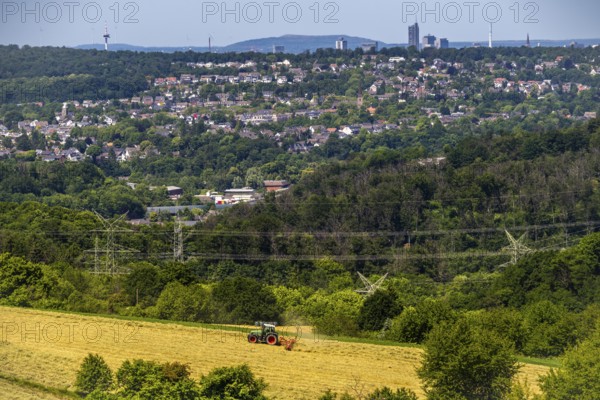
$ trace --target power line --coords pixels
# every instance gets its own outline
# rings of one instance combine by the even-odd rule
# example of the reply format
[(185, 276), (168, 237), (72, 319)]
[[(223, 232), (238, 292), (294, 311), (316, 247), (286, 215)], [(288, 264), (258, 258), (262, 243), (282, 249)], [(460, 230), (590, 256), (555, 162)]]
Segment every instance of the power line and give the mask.
[[(101, 233), (105, 239), (105, 243), (103, 247), (100, 246), (99, 236), (95, 236), (94, 245), (94, 265), (91, 272), (97, 274), (115, 275), (121, 273), (117, 264), (117, 260), (116, 255), (134, 252), (133, 250), (124, 249), (117, 245), (115, 238), (115, 233), (120, 232), (133, 232), (130, 230), (124, 230), (116, 227), (126, 218), (127, 213), (111, 220), (105, 218), (95, 211), (94, 213), (105, 229), (93, 231), (94, 234)], [(89, 250), (85, 252), (91, 252)]]

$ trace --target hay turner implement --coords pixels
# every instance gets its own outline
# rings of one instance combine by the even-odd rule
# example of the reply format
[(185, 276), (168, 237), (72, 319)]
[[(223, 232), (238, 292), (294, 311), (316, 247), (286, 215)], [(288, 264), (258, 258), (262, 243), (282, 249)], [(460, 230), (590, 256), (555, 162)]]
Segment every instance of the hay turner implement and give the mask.
[(285, 350), (290, 351), (292, 350), (294, 346), (297, 342), (297, 338), (290, 338), (280, 337), (280, 343), (283, 347), (284, 345)]

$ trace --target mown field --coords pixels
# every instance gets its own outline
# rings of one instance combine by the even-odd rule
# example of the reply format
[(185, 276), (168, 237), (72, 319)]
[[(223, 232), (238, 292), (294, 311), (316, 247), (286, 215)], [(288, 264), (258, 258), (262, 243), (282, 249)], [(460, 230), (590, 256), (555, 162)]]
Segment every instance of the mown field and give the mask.
[[(343, 342), (315, 337), (305, 329), (294, 351), (289, 352), (280, 347), (247, 344), (244, 333), (169, 323), (128, 321), (109, 318), (14, 308), (0, 307), (0, 361), (1, 365), (0, 388), (1, 398), (21, 399), (42, 398), (62, 398), (11, 382), (5, 377), (11, 377), (53, 388), (73, 390), (76, 372), (83, 358), (90, 352), (100, 354), (115, 371), (124, 360), (139, 358), (161, 362), (178, 361), (189, 364), (195, 378), (218, 366), (229, 366), (247, 363), (257, 376), (264, 378), (269, 385), (267, 395), (274, 399), (315, 399), (327, 389), (349, 393), (367, 392), (382, 386), (409, 388), (424, 396), (414, 369), (419, 366), (422, 349)], [(520, 379), (529, 383), (533, 390), (537, 393), (537, 377), (549, 369), (543, 366), (526, 364), (521, 368)], [(295, 328), (280, 328), (293, 336), (297, 333)]]

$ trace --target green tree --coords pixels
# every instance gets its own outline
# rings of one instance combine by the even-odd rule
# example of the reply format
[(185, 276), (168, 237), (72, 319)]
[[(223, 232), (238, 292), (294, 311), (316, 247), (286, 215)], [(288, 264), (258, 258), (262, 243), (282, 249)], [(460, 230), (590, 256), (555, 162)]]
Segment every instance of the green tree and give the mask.
[(358, 331), (357, 319), (364, 300), (361, 295), (352, 290), (347, 289), (330, 294), (328, 294), (322, 290), (315, 293), (307, 299), (303, 307), (303, 311), (309, 318), (314, 325), (318, 332), (327, 335), (346, 335), (350, 336), (355, 335)]
[(314, 288), (328, 288), (330, 292), (338, 291), (352, 283), (352, 280), (349, 273), (345, 270), (344, 266), (330, 258), (321, 258), (315, 262), (315, 270), (311, 273), (311, 278)]
[(93, 162), (96, 163), (97, 157), (102, 154), (102, 149), (100, 146), (93, 144), (95, 145), (90, 145), (86, 150), (86, 155), (90, 157), (91, 157)]
[(212, 303), (217, 313), (216, 318), (217, 322), (238, 323), (244, 323), (251, 324), (259, 320), (278, 321), (281, 310), (273, 293), (270, 289), (253, 279), (240, 277), (226, 279), (215, 286), (212, 292)]
[(558, 369), (552, 369), (549, 374), (541, 378), (541, 388), (544, 393), (547, 400), (569, 400), (573, 399), (584, 400), (591, 400), (600, 398), (600, 324), (595, 333), (588, 339), (579, 344), (579, 345), (566, 353), (562, 363), (562, 367)]
[(397, 309), (395, 296), (390, 291), (384, 290), (378, 290), (365, 300), (358, 316), (358, 325), (361, 329), (366, 330), (374, 331), (382, 329), (386, 320), (398, 314), (400, 310)]
[(393, 319), (390, 330), (387, 333), (387, 337), (392, 340), (409, 343), (422, 343), (433, 327), (442, 322), (447, 321), (454, 321), (456, 318), (456, 312), (454, 312), (446, 301), (429, 298), (425, 298), (414, 307), (410, 306), (403, 309), (401, 314)]
[(129, 298), (130, 304), (146, 306), (153, 305), (157, 299), (164, 287), (164, 283), (158, 267), (146, 262), (141, 262), (130, 265), (131, 271), (125, 279), (125, 290)]
[(448, 323), (442, 323), (433, 328), (428, 337), (423, 362), (417, 373), (424, 383), (424, 388), (429, 399), (488, 399), (502, 399), (510, 391), (512, 379), (519, 369), (513, 350), (512, 343), (493, 332), (478, 328), (474, 328), (467, 319), (462, 318), (452, 324)]
[(164, 288), (159, 297), (156, 304), (156, 311), (159, 318), (183, 321), (208, 321), (209, 317), (207, 306), (209, 296), (208, 292), (199, 285), (195, 285), (187, 287), (176, 281), (170, 283)]
[(14, 257), (7, 253), (0, 254), (0, 303), (17, 306), (26, 306), (30, 305), (30, 295), (42, 279), (43, 273), (41, 266), (27, 261), (20, 257)]
[(75, 385), (79, 392), (86, 395), (96, 390), (101, 391), (106, 391), (111, 388), (113, 381), (112, 373), (106, 362), (104, 360), (100, 355), (90, 353), (83, 361), (78, 372)]

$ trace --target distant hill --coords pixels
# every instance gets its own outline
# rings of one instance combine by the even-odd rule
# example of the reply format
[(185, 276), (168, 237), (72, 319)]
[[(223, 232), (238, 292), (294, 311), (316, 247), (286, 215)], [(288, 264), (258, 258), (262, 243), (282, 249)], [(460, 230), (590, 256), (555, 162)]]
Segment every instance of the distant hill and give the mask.
[[(212, 51), (220, 53), (227, 52), (243, 52), (252, 51), (265, 53), (272, 52), (274, 46), (284, 46), (285, 52), (295, 54), (301, 53), (307, 50), (313, 52), (320, 48), (334, 48), (336, 40), (343, 36), (348, 42), (348, 48), (353, 49), (360, 47), (363, 43), (378, 42), (379, 49), (386, 47), (406, 47), (407, 43), (392, 44), (366, 38), (343, 35), (283, 35), (285, 36), (252, 39), (224, 46), (213, 46)], [(169, 53), (180, 51), (209, 52), (209, 48), (205, 46), (179, 47), (148, 47), (114, 43), (109, 45), (110, 50), (115, 51), (125, 50), (143, 52), (165, 52)], [(532, 39), (531, 46), (554, 47), (569, 46), (573, 43), (584, 46), (600, 45), (600, 39), (576, 39), (554, 40), (538, 40)], [(519, 40), (506, 41), (499, 40), (494, 42), (494, 46), (501, 47), (522, 47), (526, 42)], [(76, 46), (75, 48), (104, 50), (104, 44), (88, 44)], [(449, 47), (456, 48), (472, 47), (475, 42), (451, 42)], [(487, 41), (481, 41), (480, 45), (487, 46)]]
[[(252, 51), (265, 53), (272, 52), (274, 45), (280, 46), (284, 46), (286, 53), (298, 54), (307, 50), (313, 52), (320, 48), (334, 48), (336, 40), (343, 36), (348, 42), (348, 48), (353, 49), (360, 47), (364, 43), (369, 43), (376, 42), (377, 40), (359, 37), (340, 35), (311, 36), (307, 35), (286, 35), (278, 37), (273, 37), (254, 39), (244, 41), (224, 46), (213, 46), (212, 51), (221, 53), (226, 52), (243, 52)], [(147, 47), (124, 44), (109, 44), (110, 50), (117, 51), (124, 50), (144, 52), (167, 52), (186, 51), (205, 52), (209, 51), (208, 47), (199, 47), (195, 46), (189, 47)], [(76, 46), (76, 48), (85, 49), (91, 49), (104, 50), (104, 43), (88, 44)], [(379, 48), (400, 46), (397, 44), (390, 44), (378, 42)]]
[(384, 47), (395, 47), (400, 45), (394, 44), (388, 44), (372, 39), (343, 35), (307, 36), (309, 35), (286, 35), (279, 37), (273, 37), (249, 40), (233, 44), (222, 48), (225, 51), (234, 51), (238, 52), (245, 51), (271, 52), (274, 45), (280, 45), (285, 47), (285, 52), (297, 54), (308, 50), (312, 52), (320, 48), (335, 48), (335, 42), (342, 36), (348, 43), (348, 49), (354, 49), (360, 47), (364, 43), (368, 43), (377, 42), (380, 49)]

